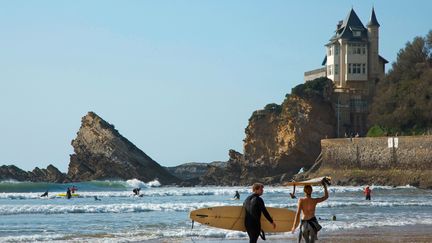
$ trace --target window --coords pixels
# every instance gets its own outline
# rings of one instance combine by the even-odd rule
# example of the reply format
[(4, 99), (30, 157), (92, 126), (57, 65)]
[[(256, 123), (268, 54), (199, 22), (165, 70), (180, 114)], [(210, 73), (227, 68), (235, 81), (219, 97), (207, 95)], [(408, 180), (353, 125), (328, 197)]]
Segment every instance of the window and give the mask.
[(331, 56), (332, 54), (332, 48), (330, 45), (328, 48), (328, 56)]
[(361, 32), (359, 31), (353, 31), (353, 36), (356, 37), (360, 37), (361, 36)]
[(348, 64), (348, 73), (351, 74), (361, 74), (361, 73), (365, 74), (366, 72), (366, 68), (365, 64), (355, 63), (351, 64)]
[(335, 47), (335, 55), (338, 55), (339, 53), (339, 47), (337, 44)]
[(339, 64), (335, 64), (335, 68), (334, 73), (335, 75), (339, 74)]
[(360, 63), (353, 64), (355, 65), (355, 68), (357, 72), (354, 73), (360, 73), (360, 69), (361, 65)]
[(332, 71), (333, 66), (332, 65), (328, 65), (328, 75), (332, 75), (333, 72)]

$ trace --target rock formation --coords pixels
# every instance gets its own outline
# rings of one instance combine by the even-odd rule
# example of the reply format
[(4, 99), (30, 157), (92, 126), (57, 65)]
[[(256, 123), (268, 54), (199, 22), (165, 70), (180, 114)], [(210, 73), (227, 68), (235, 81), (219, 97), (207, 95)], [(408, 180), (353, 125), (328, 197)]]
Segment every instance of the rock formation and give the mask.
[(290, 95), (285, 100), (282, 105), (271, 104), (262, 110), (255, 111), (249, 120), (244, 141), (244, 155), (233, 150), (228, 153), (230, 157), (226, 169), (216, 168), (210, 169), (207, 174), (202, 177), (201, 184), (233, 185), (238, 184), (249, 184), (255, 181), (261, 181), (267, 183), (278, 183), (288, 180), (303, 167), (307, 169), (312, 166), (320, 152), (320, 140), (327, 137), (334, 137), (336, 124), (334, 112), (330, 102), (318, 95), (312, 95), (305, 97)]
[(60, 172), (57, 168), (50, 164), (46, 169), (41, 169), (37, 167), (32, 171), (27, 172), (13, 165), (8, 166), (4, 165), (0, 167), (0, 180), (15, 180), (20, 181), (41, 182), (45, 182), (62, 183), (68, 181), (65, 174)]
[(172, 167), (166, 167), (166, 168), (170, 173), (179, 178), (183, 180), (188, 180), (201, 177), (202, 176), (207, 173), (207, 172), (210, 167), (214, 167), (225, 168), (226, 166), (226, 162), (214, 161), (216, 162), (206, 163), (201, 163), (195, 162), (187, 163)]
[(93, 112), (90, 112), (82, 118), (82, 123), (76, 137), (72, 142), (75, 154), (71, 154), (68, 172), (68, 177), (73, 181), (101, 180), (108, 179), (123, 179), (123, 180), (135, 178), (147, 182), (157, 178), (162, 184), (167, 184), (178, 183), (180, 180), (171, 174), (120, 134), (113, 126), (105, 121)]

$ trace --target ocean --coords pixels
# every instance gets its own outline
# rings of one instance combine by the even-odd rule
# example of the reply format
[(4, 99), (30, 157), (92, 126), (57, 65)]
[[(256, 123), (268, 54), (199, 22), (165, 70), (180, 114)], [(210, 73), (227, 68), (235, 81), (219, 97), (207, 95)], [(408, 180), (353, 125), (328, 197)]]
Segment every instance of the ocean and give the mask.
[[(38, 183), (7, 181), (0, 182), (0, 242), (133, 242), (148, 241), (179, 242), (239, 240), (247, 241), (247, 233), (216, 229), (195, 223), (192, 229), (192, 223), (188, 216), (190, 211), (198, 208), (229, 205), (240, 205), (250, 192), (250, 187), (218, 187), (214, 186), (200, 187), (164, 187), (157, 181), (145, 183), (135, 179), (126, 181), (96, 181), (71, 184)], [(322, 232), (333, 232), (374, 227), (426, 225), (432, 227), (432, 191), (419, 189), (411, 186), (393, 187), (372, 185), (372, 201), (366, 201), (362, 193), (363, 187), (357, 186), (330, 186), (330, 199), (318, 205), (316, 216), (320, 218), (320, 222), (323, 227)], [(272, 186), (265, 186), (263, 196), (266, 206), (296, 209), (297, 201), (289, 197), (292, 187)], [(77, 186), (79, 196), (68, 200), (58, 194), (66, 192), (66, 187)], [(294, 238), (291, 233), (267, 234), (269, 240), (273, 239)], [(314, 187), (313, 197), (323, 196), (322, 187)], [(134, 196), (131, 190), (140, 186), (143, 197)], [(240, 192), (241, 200), (232, 200), (236, 190)], [(38, 197), (47, 190), (50, 192), (48, 198)], [(297, 196), (303, 196), (301, 186), (297, 191)], [(334, 214), (336, 221), (331, 220)], [(94, 195), (100, 199), (95, 201)]]

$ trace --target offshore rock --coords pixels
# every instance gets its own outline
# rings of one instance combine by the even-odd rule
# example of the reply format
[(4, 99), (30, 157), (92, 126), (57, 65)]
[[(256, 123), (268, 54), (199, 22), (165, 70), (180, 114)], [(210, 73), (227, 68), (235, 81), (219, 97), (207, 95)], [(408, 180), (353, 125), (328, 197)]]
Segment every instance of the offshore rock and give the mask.
[(37, 167), (32, 171), (25, 171), (13, 165), (8, 166), (4, 165), (0, 167), (0, 180), (15, 180), (20, 181), (41, 182), (45, 182), (60, 183), (67, 182), (66, 175), (58, 170), (57, 168), (50, 164), (46, 169), (41, 169)]
[(216, 162), (207, 163), (203, 163), (195, 162), (187, 163), (172, 167), (166, 167), (166, 168), (170, 173), (179, 178), (183, 180), (190, 180), (196, 178), (202, 177), (203, 175), (207, 173), (208, 169), (212, 167), (216, 167), (225, 168), (227, 163), (219, 161), (214, 161)]
[(120, 134), (115, 128), (93, 112), (90, 112), (82, 118), (82, 123), (76, 137), (72, 142), (75, 154), (71, 154), (68, 172), (68, 177), (73, 181), (82, 181), (112, 179), (121, 179), (125, 180), (135, 178), (145, 182), (157, 179), (163, 184), (170, 184), (177, 183), (181, 180), (171, 174)]

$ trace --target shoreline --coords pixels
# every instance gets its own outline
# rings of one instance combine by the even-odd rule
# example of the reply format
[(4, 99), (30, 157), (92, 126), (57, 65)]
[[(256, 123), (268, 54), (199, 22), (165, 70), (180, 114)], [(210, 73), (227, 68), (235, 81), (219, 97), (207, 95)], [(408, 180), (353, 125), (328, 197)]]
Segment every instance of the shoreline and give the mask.
[[(349, 230), (342, 232), (338, 231), (326, 232), (321, 232), (319, 233), (317, 242), (360, 243), (366, 242), (371, 243), (380, 243), (384, 242), (388, 243), (395, 242), (412, 242), (421, 243), (432, 242), (432, 225), (420, 224), (416, 225), (372, 227), (359, 229)], [(199, 238), (189, 237), (191, 238), (173, 239), (157, 239), (145, 241), (151, 243), (167, 243), (171, 242), (182, 243), (213, 243), (220, 242), (241, 243), (248, 242), (247, 238), (238, 239), (222, 238)], [(286, 243), (287, 242), (298, 243), (298, 230), (293, 236), (289, 233), (285, 233), (282, 235), (267, 235), (267, 242), (259, 238), (258, 242)]]

